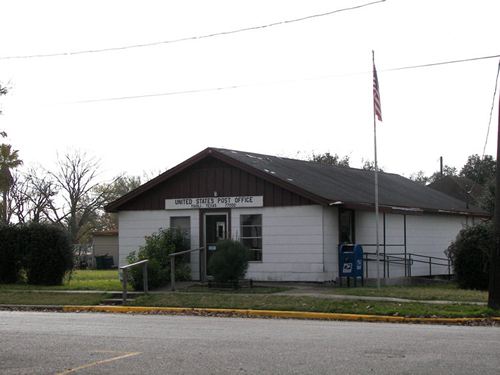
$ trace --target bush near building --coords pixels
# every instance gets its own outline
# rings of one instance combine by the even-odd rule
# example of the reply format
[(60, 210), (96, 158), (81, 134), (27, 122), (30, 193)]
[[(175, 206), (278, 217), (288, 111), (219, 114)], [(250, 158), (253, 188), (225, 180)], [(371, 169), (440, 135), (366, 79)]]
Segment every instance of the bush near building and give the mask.
[[(55, 226), (39, 224), (27, 224), (29, 225), (4, 226), (0, 227), (0, 283), (14, 283), (20, 281), (25, 281), (29, 284), (42, 285), (58, 285), (62, 284), (64, 276), (73, 269), (73, 259), (72, 246), (66, 233), (61, 229)], [(26, 280), (21, 280), (25, 276)]]
[(208, 270), (216, 282), (224, 283), (231, 282), (237, 282), (244, 277), (248, 267), (249, 255), (249, 251), (243, 244), (238, 241), (230, 240), (223, 240), (218, 242), (217, 243), (217, 249), (211, 257), (208, 264)]
[(492, 250), (495, 245), (494, 228), (492, 222), (485, 222), (461, 230), (457, 236), (455, 241), (450, 245), (447, 251), (452, 261), (457, 282), (460, 287), (466, 289), (473, 289), (484, 290), (488, 289), (489, 273), (489, 258)]
[[(174, 228), (162, 229), (158, 232), (146, 237), (146, 241), (145, 245), (141, 247), (137, 253), (131, 252), (127, 259), (129, 264), (142, 260), (148, 259), (148, 287), (152, 289), (167, 285), (170, 281), (170, 254), (181, 251), (188, 250), (189, 243), (181, 230)], [(180, 256), (175, 258), (175, 275), (176, 279), (181, 281), (190, 279), (189, 254), (185, 254), (188, 256)], [(142, 266), (130, 268), (131, 280), (132, 284), (135, 290), (143, 290), (143, 285)]]

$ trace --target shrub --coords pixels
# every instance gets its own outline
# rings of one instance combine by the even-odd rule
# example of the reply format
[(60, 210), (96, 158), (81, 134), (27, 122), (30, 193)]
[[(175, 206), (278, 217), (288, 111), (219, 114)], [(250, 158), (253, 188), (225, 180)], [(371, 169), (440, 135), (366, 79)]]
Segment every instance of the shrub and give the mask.
[[(170, 254), (181, 251), (188, 250), (188, 242), (184, 236), (183, 232), (176, 228), (169, 228), (167, 229), (162, 229), (158, 232), (146, 237), (146, 241), (145, 245), (141, 247), (137, 253), (131, 252), (127, 259), (129, 264), (136, 262), (140, 260), (148, 259), (148, 287), (152, 289), (167, 285), (170, 281)], [(190, 280), (189, 254), (175, 258), (175, 272), (176, 280)], [(131, 282), (135, 290), (143, 290), (143, 285), (142, 268), (140, 266), (130, 269)]]
[(23, 265), (26, 272), (27, 280), (28, 284), (47, 285), (57, 285), (62, 284), (65, 274), (73, 269), (73, 253), (71, 244), (67, 233), (61, 229), (53, 226), (38, 224), (32, 224), (20, 227), (20, 237), (23, 238), (24, 256)]
[(208, 265), (208, 271), (214, 278), (216, 282), (226, 283), (227, 282), (235, 282), (244, 277), (248, 267), (249, 251), (245, 246), (238, 241), (230, 240), (222, 240), (217, 243), (217, 249), (210, 259)]
[(73, 257), (72, 248), (68, 237), (62, 229), (53, 226), (38, 224), (31, 224), (19, 226), (0, 226), (0, 283), (14, 283), (20, 281), (20, 274), (25, 273), (28, 284), (47, 285), (56, 285), (61, 284), (66, 273), (73, 268)]
[(452, 261), (455, 273), (456, 280), (461, 288), (486, 290), (488, 288), (489, 274), (489, 259), (492, 249), (495, 245), (494, 229), (492, 221), (465, 228), (460, 231), (455, 241), (449, 247), (447, 252)]
[(22, 264), (22, 255), (20, 247), (18, 228), (14, 226), (8, 226), (4, 225), (0, 227), (0, 283), (15, 283), (19, 281)]

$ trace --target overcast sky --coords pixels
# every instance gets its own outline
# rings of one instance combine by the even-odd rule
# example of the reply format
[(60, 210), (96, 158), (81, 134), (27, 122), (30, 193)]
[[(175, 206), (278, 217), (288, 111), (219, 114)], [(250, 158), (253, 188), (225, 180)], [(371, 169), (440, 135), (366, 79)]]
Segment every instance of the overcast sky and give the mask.
[[(292, 157), (306, 157), (312, 153), (330, 152), (350, 156), (351, 166), (360, 167), (363, 159), (373, 160), (372, 49), (379, 74), (383, 119), (377, 126), (379, 165), (386, 171), (409, 175), (420, 170), (430, 174), (439, 169), (439, 157), (443, 155), (445, 163), (460, 168), (470, 154), (483, 154), (499, 59), (495, 58), (423, 68), (390, 71), (394, 68), (500, 54), (499, 29), (500, 1), (493, 0), (391, 0), (352, 10), (254, 30), (137, 48), (49, 57), (11, 58), (6, 57), (67, 53), (176, 40), (286, 21), (369, 3), (361, 0), (334, 0), (171, 1), (5, 0), (0, 3), (0, 82), (11, 87), (8, 95), (1, 98), (0, 130), (7, 131), (11, 143), (27, 166), (38, 164), (50, 169), (59, 155), (77, 149), (101, 160), (103, 179), (122, 173), (139, 175), (146, 171), (163, 171), (210, 146)], [(497, 99), (486, 153), (496, 155)]]

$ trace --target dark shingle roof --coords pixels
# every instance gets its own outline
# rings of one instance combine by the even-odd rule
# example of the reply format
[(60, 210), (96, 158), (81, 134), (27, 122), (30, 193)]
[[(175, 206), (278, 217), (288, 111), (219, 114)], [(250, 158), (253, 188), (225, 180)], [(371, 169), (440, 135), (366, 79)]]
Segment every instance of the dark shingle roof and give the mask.
[[(321, 163), (219, 148), (207, 148), (176, 166), (106, 206), (107, 212), (116, 212), (126, 203), (145, 193), (196, 163), (207, 157), (213, 157), (254, 174), (284, 188), (306, 197), (320, 204), (342, 204), (347, 207), (373, 209), (374, 204), (374, 172), (365, 170), (345, 167), (333, 166)], [(467, 214), (488, 217), (488, 212), (473, 206), (466, 207), (464, 202), (398, 175), (384, 172), (379, 172), (379, 205), (383, 208), (396, 211), (437, 212), (447, 212), (459, 214)]]
[[(374, 171), (334, 166), (320, 163), (232, 150), (216, 148), (214, 150), (241, 163), (264, 172), (287, 183), (298, 187), (330, 201), (352, 204), (374, 205)], [(467, 208), (464, 202), (396, 174), (379, 172), (379, 204), (382, 206), (424, 210), (429, 211), (446, 211), (486, 215), (485, 211), (476, 207)]]

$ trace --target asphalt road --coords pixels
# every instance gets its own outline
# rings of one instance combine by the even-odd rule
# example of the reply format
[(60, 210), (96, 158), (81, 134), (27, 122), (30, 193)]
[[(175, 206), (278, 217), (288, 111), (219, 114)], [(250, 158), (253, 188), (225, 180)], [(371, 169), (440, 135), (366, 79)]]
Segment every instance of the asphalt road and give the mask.
[(117, 314), (14, 312), (0, 311), (0, 374), (229, 374), (500, 374), (500, 328), (388, 324), (374, 323), (231, 318), (180, 316), (154, 316)]

